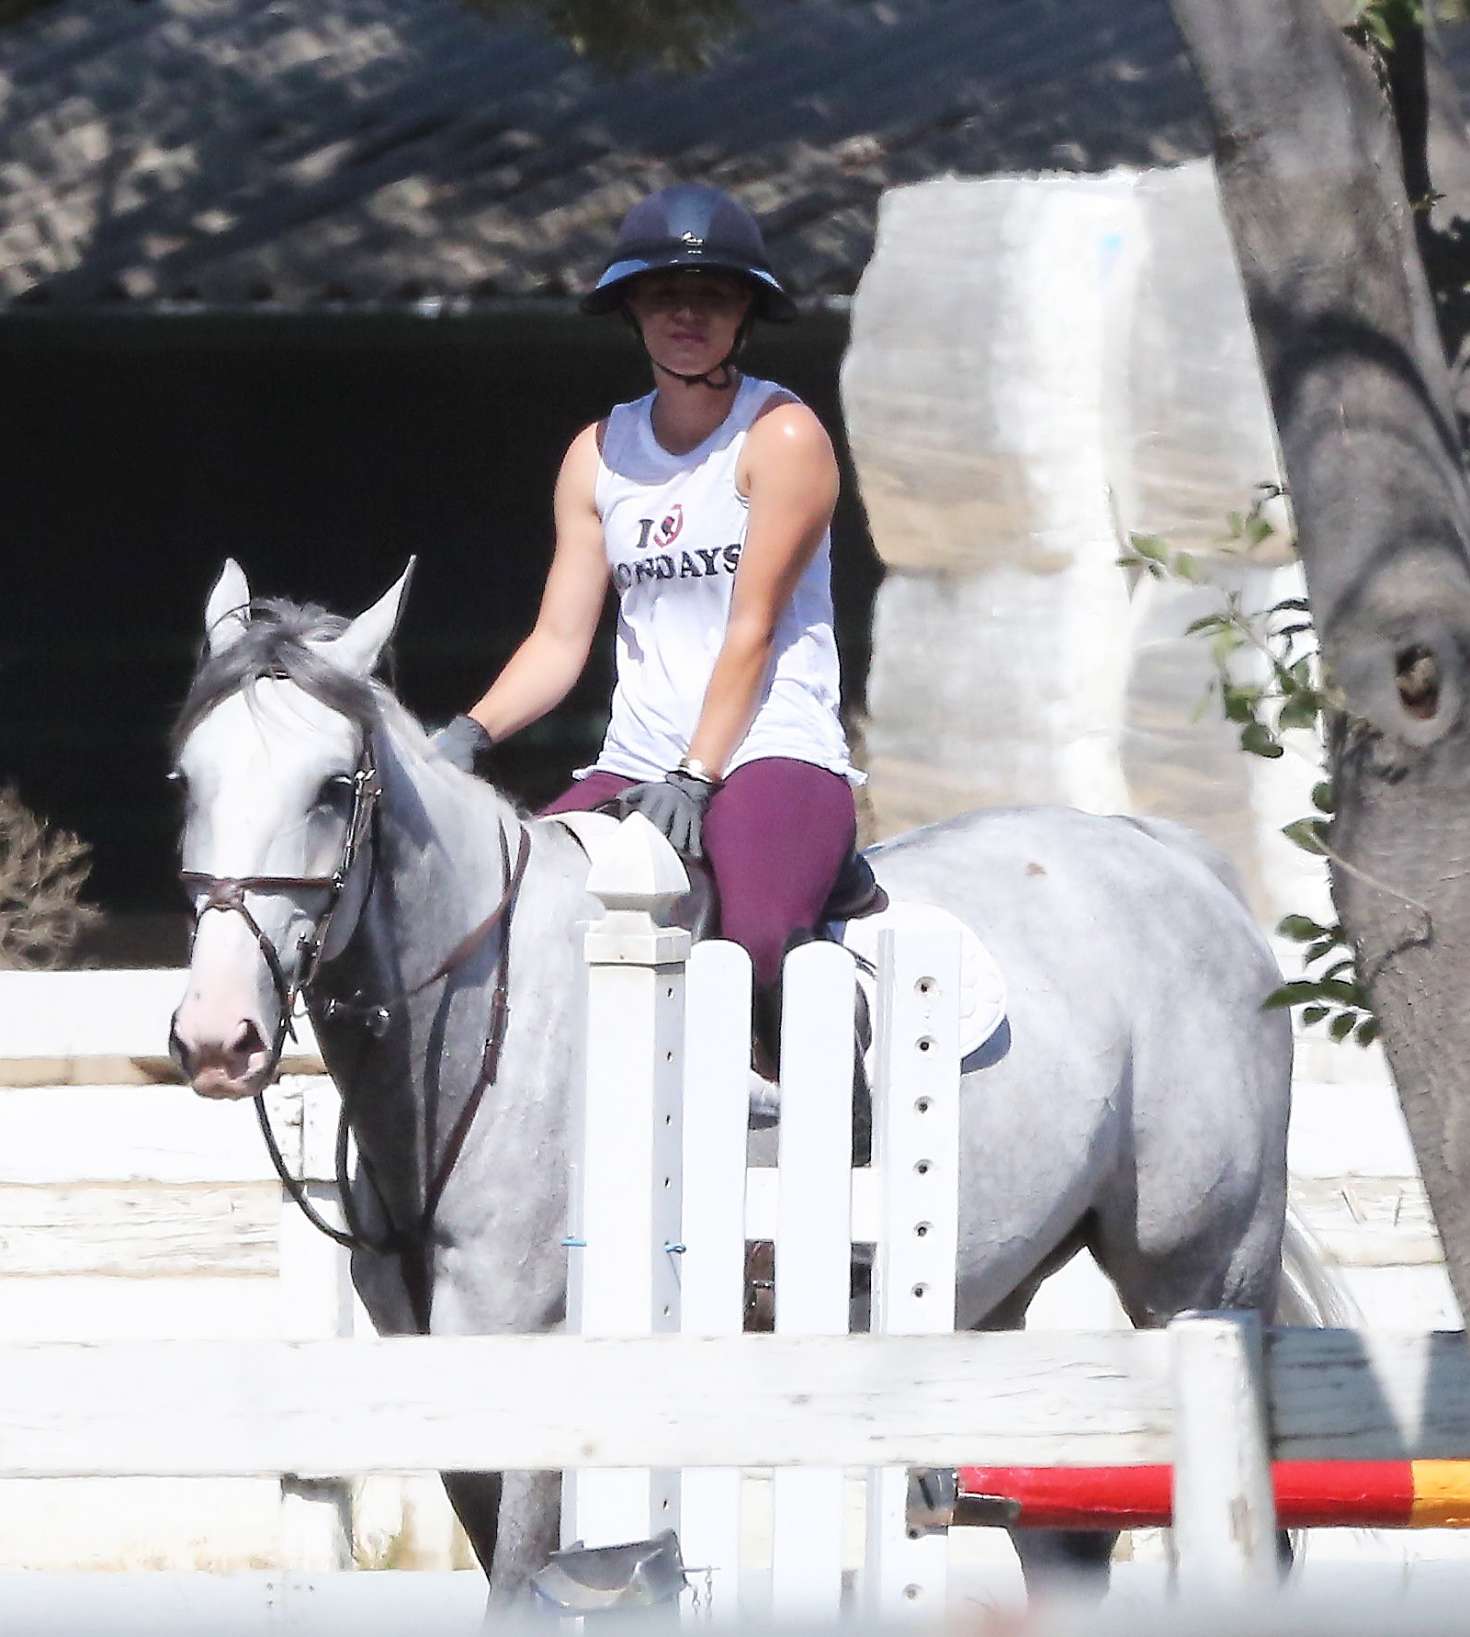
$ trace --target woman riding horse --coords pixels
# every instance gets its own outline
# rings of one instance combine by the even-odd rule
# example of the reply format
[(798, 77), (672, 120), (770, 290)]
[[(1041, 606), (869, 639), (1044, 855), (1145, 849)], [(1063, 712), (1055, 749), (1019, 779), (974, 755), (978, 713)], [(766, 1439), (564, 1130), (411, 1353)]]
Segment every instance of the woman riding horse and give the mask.
[(466, 771), (494, 744), (542, 717), (562, 701), (586, 665), (610, 577), (619, 597), (616, 680), (608, 731), (598, 757), (545, 812), (588, 810), (615, 801), (621, 811), (640, 810), (682, 853), (709, 860), (722, 908), (722, 932), (750, 954), (768, 1035), (783, 954), (814, 926), (856, 837), (852, 787), (864, 778), (852, 766), (839, 716), (839, 666), (833, 631), (829, 526), (839, 486), (830, 439), (811, 410), (778, 384), (744, 375), (734, 364), (755, 319), (789, 321), (797, 310), (771, 271), (758, 225), (744, 208), (715, 188), (679, 184), (654, 194), (629, 211), (602, 277), (580, 305), (587, 314), (621, 313), (640, 337), (652, 370), (653, 391), (580, 431), (565, 453), (555, 493), (556, 542), (536, 625), (482, 698), (438, 735), (439, 748)]

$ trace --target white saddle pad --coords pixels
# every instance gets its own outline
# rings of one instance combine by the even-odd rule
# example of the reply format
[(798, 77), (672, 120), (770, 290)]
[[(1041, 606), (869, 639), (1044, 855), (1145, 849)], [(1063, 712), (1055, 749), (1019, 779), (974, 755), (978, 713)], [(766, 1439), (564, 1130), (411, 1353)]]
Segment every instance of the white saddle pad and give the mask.
[(960, 1056), (964, 1060), (989, 1040), (1005, 1018), (1007, 1006), (1006, 983), (1000, 968), (981, 940), (956, 917), (942, 907), (893, 900), (884, 912), (829, 926), (829, 933), (858, 958), (859, 980), (867, 996), (871, 1014), (876, 1019), (875, 977), (880, 935), (884, 929), (948, 927), (959, 932), (961, 944), (960, 991)]

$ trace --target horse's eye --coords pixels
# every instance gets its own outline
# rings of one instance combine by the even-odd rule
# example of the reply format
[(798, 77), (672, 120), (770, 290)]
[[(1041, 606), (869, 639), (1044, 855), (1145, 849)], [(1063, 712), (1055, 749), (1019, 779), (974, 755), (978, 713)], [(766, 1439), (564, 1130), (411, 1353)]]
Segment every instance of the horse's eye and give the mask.
[(166, 775), (166, 781), (173, 785), (181, 791), (186, 789), (188, 782), (187, 777), (181, 769), (173, 768)]
[(351, 791), (354, 783), (353, 775), (343, 773), (339, 773), (330, 776), (325, 779), (319, 791), (318, 800), (322, 805), (338, 805), (345, 793)]

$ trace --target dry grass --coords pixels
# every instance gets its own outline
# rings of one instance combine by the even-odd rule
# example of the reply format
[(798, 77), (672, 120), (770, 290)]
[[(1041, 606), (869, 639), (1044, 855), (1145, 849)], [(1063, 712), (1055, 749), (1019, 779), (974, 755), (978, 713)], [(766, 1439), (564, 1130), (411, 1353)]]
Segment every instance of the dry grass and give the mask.
[(90, 869), (90, 847), (68, 831), (52, 829), (25, 805), (12, 787), (0, 788), (0, 969), (42, 970), (63, 967), (81, 935), (101, 917), (97, 909), (81, 901), (81, 890)]

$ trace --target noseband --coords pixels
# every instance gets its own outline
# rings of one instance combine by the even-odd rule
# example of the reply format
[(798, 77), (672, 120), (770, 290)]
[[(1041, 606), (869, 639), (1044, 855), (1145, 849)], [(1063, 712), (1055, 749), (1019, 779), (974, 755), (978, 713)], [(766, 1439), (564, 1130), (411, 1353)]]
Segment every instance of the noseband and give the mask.
[[(195, 931), (204, 914), (215, 909), (240, 914), (257, 942), (273, 983), (280, 1006), (272, 1053), (277, 1061), (287, 1035), (295, 1041), (293, 1017), (299, 996), (316, 978), (330, 925), (363, 840), (371, 824), (381, 791), (368, 742), (364, 746), (353, 780), (353, 809), (337, 865), (330, 874), (313, 876), (267, 875), (221, 877), (198, 871), (180, 871), (180, 879), (186, 889), (205, 892), (204, 902), (195, 911)], [(280, 892), (322, 890), (328, 893), (327, 905), (313, 932), (303, 933), (297, 946), (298, 974), (294, 984), (287, 978), (279, 951), (250, 910), (244, 895), (249, 891)]]

